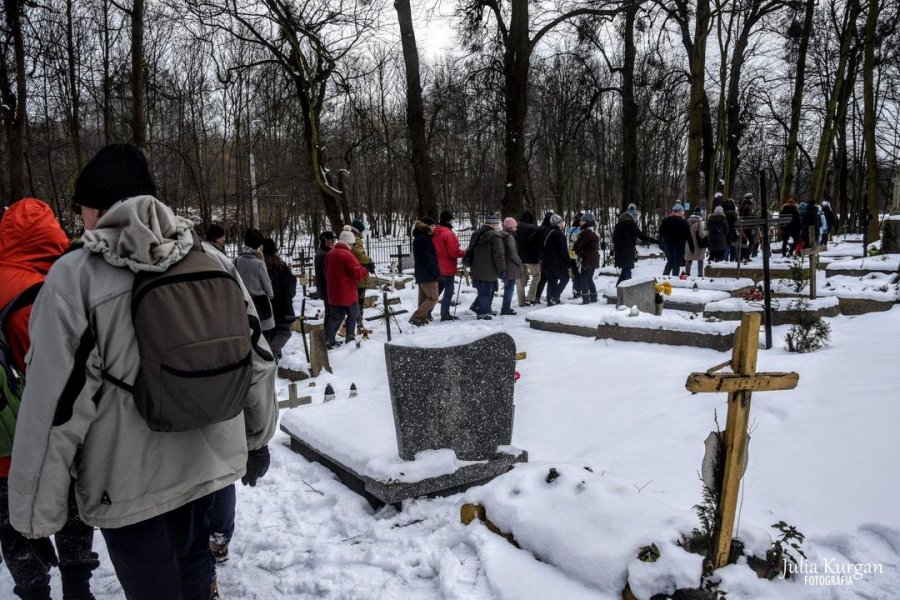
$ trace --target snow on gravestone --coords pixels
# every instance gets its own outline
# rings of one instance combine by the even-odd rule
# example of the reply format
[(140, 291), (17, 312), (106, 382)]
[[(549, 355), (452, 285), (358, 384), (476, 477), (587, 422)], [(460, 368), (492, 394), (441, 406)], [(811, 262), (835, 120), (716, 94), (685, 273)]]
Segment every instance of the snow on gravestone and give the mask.
[(654, 278), (640, 278), (623, 281), (617, 287), (617, 306), (625, 306), (630, 307), (637, 306), (640, 311), (646, 313), (655, 314), (656, 306), (656, 282)]
[(496, 455), (498, 446), (510, 445), (513, 422), (513, 397), (515, 362), (515, 342), (507, 333), (496, 333), (466, 344), (448, 347), (417, 347), (394, 344), (385, 344), (386, 361), (399, 453), (403, 460), (414, 460), (416, 453), (424, 450), (450, 448), (463, 460), (488, 460)]

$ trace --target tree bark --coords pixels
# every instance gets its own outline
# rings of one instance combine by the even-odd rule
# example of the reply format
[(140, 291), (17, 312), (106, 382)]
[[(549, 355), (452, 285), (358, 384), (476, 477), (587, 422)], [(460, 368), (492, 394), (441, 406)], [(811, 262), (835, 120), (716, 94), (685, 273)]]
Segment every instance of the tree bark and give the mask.
[(132, 34), (131, 43), (132, 76), (131, 80), (132, 100), (132, 143), (146, 153), (147, 149), (147, 139), (145, 109), (143, 49), (144, 26), (143, 20), (144, 16), (144, 0), (134, 0), (130, 14)]
[(688, 127), (687, 160), (685, 172), (685, 200), (695, 205), (702, 196), (701, 171), (703, 105), (706, 55), (706, 45), (710, 15), (709, 6), (709, 0), (698, 0), (696, 10), (696, 22), (690, 69), (690, 79), (691, 83), (688, 110)]
[(5, 60), (0, 67), (0, 93), (3, 103), (3, 118), (8, 147), (8, 164), (10, 189), (7, 204), (17, 201), (26, 195), (26, 162), (25, 158), (27, 117), (26, 107), (27, 99), (24, 38), (22, 24), (23, 0), (4, 0), (4, 7), (6, 15), (6, 25), (12, 36), (15, 71), (15, 91), (13, 91)]
[(505, 144), (506, 176), (505, 191), (501, 206), (501, 216), (519, 216), (524, 205), (527, 182), (527, 164), (525, 156), (525, 128), (527, 113), (528, 80), (531, 52), (529, 36), (529, 15), (528, 8), (529, 0), (512, 0), (509, 30), (504, 51), (503, 61), (505, 74), (504, 90), (505, 112)]
[(878, 178), (879, 174), (876, 150), (876, 101), (874, 83), (876, 31), (879, 8), (879, 0), (869, 0), (865, 30), (863, 68), (864, 123), (863, 130), (865, 152), (866, 174), (866, 194), (869, 213), (871, 217), (868, 227), (868, 240), (871, 242), (880, 238), (880, 206), (878, 188)]
[(437, 200), (431, 172), (420, 77), (419, 59), (411, 13), (410, 0), (396, 0), (394, 4), (398, 17), (406, 76), (407, 90), (407, 112), (406, 119), (410, 137), (412, 168), (418, 196), (417, 209), (419, 217), (429, 216), (437, 219)]
[(81, 139), (80, 98), (80, 93), (76, 74), (77, 60), (74, 41), (73, 0), (66, 0), (66, 50), (67, 54), (68, 82), (70, 88), (71, 102), (70, 127), (77, 171), (81, 170), (83, 162)]
[(813, 27), (813, 19), (816, 0), (806, 0), (803, 26), (799, 43), (797, 66), (791, 103), (791, 110), (789, 130), (785, 159), (783, 166), (780, 199), (783, 205), (790, 196), (791, 198), (796, 168), (798, 149), (799, 128), (804, 90), (807, 57), (809, 41)]
[(625, 13), (624, 48), (624, 55), (622, 75), (622, 210), (626, 210), (629, 203), (639, 203), (638, 184), (638, 150), (637, 145), (638, 123), (638, 109), (634, 94), (634, 73), (636, 54), (637, 53), (634, 36), (635, 22), (639, 7), (635, 5), (628, 8)]

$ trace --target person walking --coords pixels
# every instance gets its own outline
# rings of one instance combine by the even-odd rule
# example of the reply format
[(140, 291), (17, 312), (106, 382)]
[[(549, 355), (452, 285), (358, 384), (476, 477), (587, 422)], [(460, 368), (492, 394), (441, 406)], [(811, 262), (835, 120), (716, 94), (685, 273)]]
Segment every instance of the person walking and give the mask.
[(495, 215), (490, 215), (485, 218), (484, 222), (472, 236), (466, 255), (474, 285), (477, 291), (475, 306), (477, 318), (481, 320), (490, 320), (492, 316), (492, 300), (498, 280), (506, 267), (506, 261), (504, 243), (499, 231), (500, 221), (499, 217)]
[[(539, 252), (539, 247), (530, 243), (531, 238), (537, 230), (534, 213), (524, 209), (517, 224), (516, 237), (516, 243), (518, 252), (523, 264), (520, 277), (517, 281), (517, 292), (519, 306), (527, 306), (534, 303), (534, 295), (540, 282), (541, 275), (539, 263), (540, 259)], [(531, 286), (527, 287), (529, 277), (531, 281)]]
[(542, 268), (547, 280), (548, 305), (553, 306), (561, 303), (561, 296), (569, 280), (569, 270), (571, 259), (569, 255), (567, 239), (563, 230), (565, 226), (564, 219), (559, 214), (553, 214), (550, 219), (551, 229), (544, 243), (542, 259)]
[(442, 294), (440, 302), (441, 321), (449, 321), (458, 319), (450, 311), (453, 299), (455, 284), (455, 280), (458, 270), (458, 260), (465, 256), (465, 251), (461, 249), (459, 241), (453, 230), (452, 220), (454, 215), (445, 209), (440, 215), (439, 224), (435, 226), (432, 240), (437, 256), (440, 278), (438, 282), (438, 293)]
[(213, 246), (224, 255), (225, 253), (225, 230), (220, 225), (213, 223), (207, 228), (205, 238)]
[(692, 254), (695, 250), (694, 243), (688, 223), (684, 218), (684, 207), (679, 203), (674, 206), (671, 214), (663, 219), (659, 228), (659, 235), (667, 260), (663, 274), (676, 276), (680, 274), (685, 255), (686, 244)]
[(414, 275), (418, 290), (418, 306), (408, 322), (416, 326), (427, 325), (432, 319), (431, 312), (437, 303), (438, 295), (438, 282), (441, 276), (436, 250), (433, 241), (435, 226), (433, 219), (424, 217), (414, 223), (412, 249), (414, 264)]
[[(758, 232), (756, 227), (742, 227), (742, 238), (739, 242), (740, 260), (748, 260), (756, 256), (758, 251)], [(744, 196), (739, 213), (742, 222), (746, 219), (750, 219), (756, 216), (756, 210), (755, 206), (754, 195), (748, 192)], [(746, 251), (743, 249), (746, 244)]]
[(327, 255), (334, 245), (336, 240), (335, 235), (330, 231), (324, 231), (319, 236), (319, 246), (314, 258), (314, 272), (316, 287), (316, 292), (320, 300), (322, 300), (324, 305), (323, 312), (324, 319), (328, 319), (330, 312), (327, 289), (327, 280), (325, 267), (325, 263)]
[(274, 297), (274, 291), (262, 256), (263, 236), (258, 229), (250, 229), (244, 235), (244, 246), (239, 256), (233, 261), (244, 285), (251, 296), (259, 319), (262, 332), (268, 343), (274, 331), (275, 323), (271, 302)]
[(516, 287), (516, 282), (522, 277), (523, 264), (518, 252), (516, 237), (518, 223), (513, 217), (507, 217), (503, 222), (503, 229), (500, 233), (504, 243), (505, 269), (501, 275), (504, 282), (504, 289), (501, 310), (501, 315), (514, 315), (518, 314), (511, 308), (512, 297)]
[(717, 206), (708, 219), (707, 228), (708, 234), (710, 258), (710, 262), (719, 262), (725, 260), (728, 245), (729, 233), (730, 230), (727, 219), (722, 206)]
[(799, 211), (795, 203), (794, 198), (788, 198), (784, 205), (780, 208), (779, 217), (783, 217), (787, 216), (791, 217), (791, 221), (780, 226), (781, 231), (782, 243), (781, 253), (782, 257), (794, 254), (796, 247), (800, 240), (799, 236), (801, 220)]
[[(351, 249), (361, 266), (366, 269), (369, 275), (374, 275), (375, 271), (375, 263), (368, 255), (365, 250), (362, 232), (365, 231), (365, 226), (360, 219), (356, 219), (351, 222), (351, 225), (345, 225), (343, 230), (352, 232), (354, 239)], [(357, 283), (357, 301), (360, 308), (360, 317), (362, 316), (362, 312), (365, 302), (366, 289), (368, 289), (367, 279), (368, 275)], [(373, 332), (365, 327), (361, 318), (357, 319), (357, 333), (361, 335), (367, 335)], [(398, 273), (402, 266), (398, 263)]]
[(570, 260), (569, 267), (572, 284), (573, 299), (580, 299), (582, 292), (581, 285), (580, 266), (577, 254), (574, 250), (574, 244), (577, 239), (581, 229), (580, 226), (583, 212), (579, 212), (574, 217), (572, 221), (572, 226), (564, 230), (566, 235)]
[(292, 336), (292, 325), (296, 317), (293, 302), (297, 289), (297, 280), (291, 269), (277, 253), (278, 249), (274, 239), (268, 238), (263, 241), (262, 252), (268, 275), (270, 279), (274, 295), (272, 302), (273, 317), (275, 325), (267, 340), (276, 359), (280, 360), (283, 347)]
[(618, 286), (622, 281), (630, 280), (637, 256), (637, 251), (636, 247), (638, 239), (648, 244), (656, 244), (657, 240), (641, 232), (637, 224), (638, 214), (635, 204), (631, 203), (626, 211), (621, 214), (613, 231), (612, 239), (613, 243), (614, 261), (615, 266), (620, 269), (620, 274), (616, 284)]
[(551, 217), (555, 214), (551, 211), (545, 214), (541, 224), (537, 228), (534, 234), (529, 237), (528, 244), (529, 257), (536, 257), (538, 261), (540, 277), (533, 280), (530, 288), (528, 294), (533, 304), (539, 304), (548, 280), (543, 267), (544, 248), (547, 237), (554, 228), (550, 223)]
[(594, 281), (594, 274), (599, 267), (600, 261), (600, 239), (596, 232), (596, 222), (593, 213), (587, 211), (581, 216), (580, 231), (573, 247), (581, 263), (580, 275), (581, 279), (582, 304), (596, 303), (598, 299), (596, 287)]
[(824, 220), (821, 239), (821, 243), (825, 245), (836, 230), (837, 224), (837, 219), (835, 214), (832, 209), (829, 201), (822, 201), (822, 213)]
[(723, 208), (728, 227), (724, 260), (736, 262), (739, 260), (740, 238), (738, 225), (739, 225), (739, 217), (736, 205), (733, 199), (729, 198), (723, 202)]
[(357, 321), (361, 318), (357, 290), (357, 284), (368, 276), (368, 270), (360, 264), (352, 250), (355, 239), (353, 231), (343, 230), (333, 247), (327, 254), (325, 261), (328, 299), (331, 313), (326, 321), (325, 330), (326, 342), (329, 349), (339, 346), (336, 336), (342, 322), (346, 317), (345, 338), (346, 344), (355, 341)]
[[(14, 369), (19, 378), (26, 374), (25, 357), (30, 347), (29, 324), (34, 300), (52, 265), (69, 247), (69, 241), (48, 205), (38, 199), (26, 198), (13, 203), (0, 220), (0, 278), (4, 283), (0, 288), (0, 305), (5, 316), (0, 321), (0, 327), (10, 353), (6, 367)], [(48, 540), (37, 553), (31, 542), (14, 529), (10, 522), (8, 480), (10, 468), (16, 412), (20, 405), (11, 397), (5, 399), (0, 422), (0, 549), (14, 583), (13, 593), (22, 598), (36, 600), (51, 600), (49, 569), (53, 558), (48, 556), (52, 547)], [(89, 582), (93, 571), (99, 566), (98, 555), (92, 551), (94, 529), (82, 521), (70, 488), (65, 525), (54, 535), (62, 584), (62, 599), (67, 600), (93, 600)]]
[[(239, 479), (252, 487), (269, 469), (268, 443), (276, 427), (275, 364), (260, 332), (255, 307), (234, 266), (209, 244), (198, 241), (191, 224), (155, 198), (156, 188), (144, 155), (132, 145), (116, 144), (103, 148), (85, 165), (75, 182), (74, 200), (84, 221), (83, 246), (62, 256), (50, 269), (34, 305), (30, 327), (32, 351), (16, 432), (9, 482), (11, 524), (26, 537), (47, 548), (47, 537), (63, 528), (71, 482), (84, 523), (99, 526), (115, 571), (128, 600), (156, 600), (160, 598), (206, 599), (211, 595), (212, 559), (209, 549), (211, 494)], [(174, 372), (147, 369), (162, 356), (172, 361)], [(194, 374), (205, 371), (207, 375), (198, 385)], [(218, 352), (200, 351), (211, 342)], [(172, 385), (152, 385), (167, 379)]]
[(692, 251), (689, 246), (685, 243), (685, 274), (691, 277), (691, 268), (693, 261), (698, 263), (697, 277), (703, 277), (704, 273), (704, 261), (707, 248), (709, 244), (708, 234), (703, 217), (702, 209), (698, 207), (694, 211), (688, 220), (689, 229), (694, 248)]

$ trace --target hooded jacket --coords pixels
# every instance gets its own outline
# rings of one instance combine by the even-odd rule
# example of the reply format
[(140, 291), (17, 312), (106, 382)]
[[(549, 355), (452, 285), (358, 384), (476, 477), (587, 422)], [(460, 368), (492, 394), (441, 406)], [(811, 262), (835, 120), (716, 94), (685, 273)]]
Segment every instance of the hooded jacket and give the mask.
[[(192, 246), (191, 223), (174, 215), (170, 209), (151, 196), (138, 196), (113, 205), (93, 230), (84, 233), (84, 247), (64, 255), (51, 268), (35, 304), (31, 326), (32, 351), (28, 354), (28, 380), (19, 415), (9, 482), (9, 503), (12, 526), (29, 538), (45, 537), (58, 531), (66, 521), (68, 493), (73, 475), (79, 512), (86, 523), (103, 528), (120, 528), (163, 514), (233, 483), (245, 474), (248, 449), (261, 448), (272, 438), (276, 423), (274, 380), (275, 365), (264, 340), (255, 333), (251, 385), (243, 414), (198, 430), (179, 432), (152, 432), (138, 411), (131, 393), (103, 378), (105, 373), (131, 383), (135, 381), (141, 363), (131, 315), (131, 299), (135, 271), (162, 272), (183, 258)], [(234, 266), (210, 244), (202, 243), (203, 249), (240, 283)], [(248, 291), (241, 285), (247, 306), (248, 334), (259, 322)], [(184, 310), (211, 310), (204, 306)]]
[(325, 263), (327, 255), (330, 251), (324, 240), (320, 240), (320, 244), (314, 258), (314, 270), (317, 294), (320, 300), (328, 304), (327, 289), (327, 280), (325, 268)]
[(431, 283), (435, 282), (439, 279), (441, 274), (438, 264), (438, 258), (432, 236), (428, 230), (429, 226), (425, 223), (421, 221), (417, 221), (413, 229), (413, 235), (412, 250), (414, 262), (414, 275), (416, 283)]
[(690, 216), (688, 220), (689, 227), (693, 244), (693, 250), (685, 243), (685, 260), (694, 261), (704, 260), (706, 252), (705, 248), (700, 246), (699, 240), (708, 236), (703, 218), (698, 214), (695, 213)]
[(554, 228), (550, 223), (550, 219), (553, 213), (547, 212), (541, 224), (529, 238), (528, 245), (528, 252), (529, 258), (536, 256), (539, 262), (543, 261), (544, 255), (544, 247), (547, 237)]
[(504, 246), (505, 263), (504, 272), (506, 281), (520, 279), (522, 276), (522, 266), (523, 262), (518, 252), (516, 237), (514, 233), (504, 228), (503, 230), (499, 232), (503, 240)]
[(666, 217), (661, 221), (658, 234), (664, 246), (667, 254), (673, 253), (677, 254), (683, 252), (686, 244), (692, 253), (695, 249), (695, 245), (691, 235), (690, 227), (685, 219), (677, 214), (673, 214)]
[(542, 265), (543, 269), (560, 274), (565, 272), (569, 267), (572, 261), (569, 255), (568, 244), (565, 233), (559, 228), (554, 226), (550, 226), (550, 230), (547, 235), (544, 242), (542, 256)]
[[(374, 263), (366, 253), (361, 231), (362, 230), (352, 226), (345, 226), (344, 231), (348, 228), (354, 234), (355, 240), (351, 250), (360, 265), (365, 269), (367, 273), (374, 273)], [(365, 281), (368, 275), (357, 282), (357, 288), (366, 288)], [(357, 220), (355, 223), (360, 224)]]
[(620, 217), (614, 229), (612, 238), (614, 250), (615, 265), (620, 268), (634, 268), (637, 255), (636, 247), (638, 238), (647, 243), (656, 243), (656, 240), (646, 235), (640, 231), (634, 218), (628, 212), (624, 212)]
[(535, 217), (531, 211), (525, 210), (521, 215), (515, 236), (518, 250), (523, 263), (528, 264), (537, 264), (540, 260), (539, 246), (530, 244), (530, 240), (532, 236), (537, 230), (535, 223)]
[(599, 268), (600, 262), (600, 239), (594, 229), (593, 224), (581, 230), (574, 244), (573, 249), (581, 260), (581, 269), (586, 270), (595, 269)]
[(714, 213), (709, 216), (707, 224), (709, 243), (709, 248), (710, 252), (721, 252), (726, 249), (730, 228), (726, 216), (723, 214)]
[(267, 331), (275, 327), (275, 322), (271, 302), (274, 298), (274, 290), (264, 261), (260, 252), (245, 245), (240, 255), (235, 258), (234, 264), (245, 286), (253, 299), (260, 321), (262, 330)]
[[(25, 198), (11, 205), (0, 221), (0, 280), (3, 284), (0, 288), (0, 308), (6, 305), (27, 289), (43, 281), (52, 264), (69, 247), (69, 241), (48, 205), (34, 198)], [(4, 333), (10, 346), (12, 364), (21, 372), (25, 372), (25, 357), (30, 345), (28, 326), (33, 305), (27, 305), (12, 312), (7, 316)], [(0, 457), (0, 477), (7, 477), (10, 464), (10, 456)], [(6, 436), (5, 428), (0, 427), (0, 435)]]
[(495, 281), (506, 268), (506, 261), (504, 243), (499, 231), (488, 225), (482, 225), (472, 236), (469, 247), (474, 252), (470, 269), (473, 280)]
[(327, 292), (329, 305), (333, 306), (348, 307), (358, 302), (357, 284), (366, 279), (368, 272), (359, 262), (348, 245), (339, 240), (327, 254), (325, 260), (325, 274), (328, 288)]
[(455, 276), (458, 270), (457, 261), (465, 256), (465, 251), (461, 249), (458, 239), (449, 223), (445, 224), (440, 224), (436, 226), (432, 239), (438, 262), (439, 269), (441, 276)]

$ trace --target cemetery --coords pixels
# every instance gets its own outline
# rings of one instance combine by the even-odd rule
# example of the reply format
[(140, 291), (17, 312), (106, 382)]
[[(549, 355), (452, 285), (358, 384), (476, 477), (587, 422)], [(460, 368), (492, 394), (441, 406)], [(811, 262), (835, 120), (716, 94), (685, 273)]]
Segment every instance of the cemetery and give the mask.
[[(611, 272), (597, 273), (597, 284), (605, 300), (587, 306), (571, 299), (558, 306), (522, 308), (519, 315), (478, 322), (466, 309), (476, 292), (463, 280), (456, 309), (459, 321), (414, 328), (400, 316), (416, 307), (416, 287), (385, 292), (363, 315), (374, 334), (360, 346), (323, 350), (327, 367), (313, 365), (317, 320), (304, 320), (286, 349), (282, 367), (309, 376), (293, 383), (279, 378), (281, 442), (272, 457), (283, 473), (256, 501), (277, 511), (287, 496), (297, 506), (284, 515), (289, 526), (316, 532), (317, 541), (279, 550), (278, 565), (303, 563), (305, 551), (324, 552), (337, 567), (380, 552), (381, 571), (350, 568), (340, 590), (364, 579), (385, 595), (405, 593), (424, 567), (424, 588), (435, 577), (470, 586), (465, 597), (553, 598), (655, 598), (678, 592), (677, 597), (713, 598), (700, 588), (711, 585), (735, 598), (822, 599), (829, 588), (802, 585), (802, 573), (785, 579), (784, 571), (814, 564), (898, 564), (900, 543), (893, 491), (900, 486), (895, 474), (888, 475), (885, 487), (861, 500), (857, 491), (870, 485), (869, 455), (897, 445), (889, 421), (900, 416), (892, 391), (890, 341), (879, 332), (900, 326), (897, 274), (880, 272), (828, 277), (818, 268), (816, 299), (810, 299), (809, 283), (771, 274), (772, 348), (766, 349), (764, 302), (750, 277), (660, 277), (662, 260), (647, 259), (639, 265), (632, 280), (617, 288)], [(831, 341), (811, 355), (787, 352), (784, 339), (793, 325), (813, 316), (830, 325)], [(900, 584), (900, 574), (889, 569), (854, 582), (864, 598)], [(880, 313), (847, 309), (850, 301), (879, 303)], [(856, 394), (854, 384), (867, 380), (883, 394)], [(313, 590), (311, 578), (292, 575), (292, 589)], [(310, 299), (304, 309), (313, 316), (319, 304)], [(834, 445), (835, 436), (849, 436), (846, 444)], [(832, 465), (843, 465), (837, 484)]]

